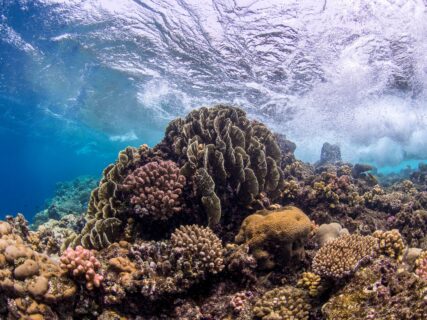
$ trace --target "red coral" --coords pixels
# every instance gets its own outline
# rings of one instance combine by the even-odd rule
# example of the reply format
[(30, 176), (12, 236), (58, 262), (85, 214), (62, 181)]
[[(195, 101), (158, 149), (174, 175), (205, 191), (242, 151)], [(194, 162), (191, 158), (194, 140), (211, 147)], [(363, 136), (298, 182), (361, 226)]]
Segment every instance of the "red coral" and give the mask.
[(132, 194), (130, 201), (136, 213), (141, 216), (150, 216), (156, 220), (166, 220), (182, 210), (182, 194), (184, 185), (186, 180), (184, 176), (180, 174), (179, 169), (173, 161), (160, 161), (158, 162), (151, 162), (136, 169), (124, 179), (123, 189), (131, 192)]

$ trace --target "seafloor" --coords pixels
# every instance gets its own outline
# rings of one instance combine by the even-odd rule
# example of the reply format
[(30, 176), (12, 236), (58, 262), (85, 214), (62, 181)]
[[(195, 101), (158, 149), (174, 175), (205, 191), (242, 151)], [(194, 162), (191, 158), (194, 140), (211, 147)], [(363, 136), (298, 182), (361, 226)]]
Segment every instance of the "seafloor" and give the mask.
[(427, 164), (403, 176), (376, 176), (371, 165), (342, 163), (339, 147), (325, 143), (319, 161), (314, 165), (303, 163), (294, 157), (295, 144), (280, 135), (274, 134), (262, 123), (248, 119), (244, 111), (233, 107), (220, 105), (193, 111), (186, 118), (173, 120), (168, 126), (163, 140), (152, 149), (147, 146), (129, 147), (119, 153), (117, 161), (105, 168), (99, 184), (89, 177), (62, 186), (47, 209), (38, 214), (32, 230), (22, 214), (0, 223), (0, 319), (207, 319), (244, 319), (283, 320), (326, 319), (427, 319)]

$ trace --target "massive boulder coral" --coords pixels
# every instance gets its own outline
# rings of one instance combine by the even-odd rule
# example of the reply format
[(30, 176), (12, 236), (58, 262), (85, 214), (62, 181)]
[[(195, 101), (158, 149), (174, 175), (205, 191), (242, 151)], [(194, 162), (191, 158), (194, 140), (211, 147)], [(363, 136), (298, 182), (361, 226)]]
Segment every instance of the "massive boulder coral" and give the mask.
[(251, 252), (256, 259), (261, 268), (270, 269), (274, 267), (278, 262), (284, 264), (293, 259), (298, 259), (302, 257), (304, 252), (304, 245), (312, 229), (312, 224), (309, 218), (299, 209), (295, 207), (287, 207), (269, 211), (267, 210), (258, 211), (254, 214), (247, 217), (242, 224), (240, 230), (235, 239), (237, 243), (244, 243), (249, 246)]
[(193, 182), (196, 195), (201, 198), (201, 202), (205, 210), (210, 227), (216, 225), (220, 220), (224, 212), (238, 204), (242, 206), (249, 206), (260, 200), (261, 194), (265, 194), (264, 200), (274, 200), (279, 197), (283, 184), (283, 174), (280, 168), (281, 153), (275, 137), (263, 124), (248, 119), (244, 111), (238, 108), (224, 105), (218, 105), (211, 108), (202, 108), (193, 111), (184, 119), (176, 119), (167, 126), (165, 139), (159, 146), (162, 150), (166, 150), (174, 160), (183, 165), (181, 172)]
[(324, 278), (340, 279), (353, 273), (365, 262), (369, 261), (377, 255), (378, 249), (378, 240), (371, 236), (362, 236), (353, 234), (342, 236), (327, 243), (317, 251), (313, 261), (312, 267), (314, 272)]
[(182, 211), (182, 198), (183, 188), (186, 180), (184, 176), (180, 174), (179, 169), (173, 161), (160, 161), (158, 162), (150, 162), (132, 171), (125, 179), (121, 188), (132, 193), (130, 201), (136, 214), (142, 217), (148, 216), (155, 220), (167, 220), (172, 216)]
[[(19, 315), (26, 314), (18, 319), (31, 319), (31, 314), (55, 313), (50, 308), (55, 309), (55, 304), (61, 301), (72, 299), (76, 293), (77, 288), (74, 282), (66, 277), (58, 264), (47, 256), (34, 251), (17, 233), (13, 233), (13, 229), (9, 224), (2, 222), (0, 225), (0, 295), (4, 295), (9, 298), (23, 298), (21, 299), (10, 300), (10, 307), (17, 308), (10, 311), (11, 317), (14, 313)], [(34, 304), (34, 308), (26, 309), (26, 303)]]

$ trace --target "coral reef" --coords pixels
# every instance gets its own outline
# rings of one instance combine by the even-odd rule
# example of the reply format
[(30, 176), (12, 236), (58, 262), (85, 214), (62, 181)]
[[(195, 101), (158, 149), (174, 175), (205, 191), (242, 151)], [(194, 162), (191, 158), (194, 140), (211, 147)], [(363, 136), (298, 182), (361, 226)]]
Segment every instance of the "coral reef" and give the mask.
[(371, 235), (379, 240), (379, 251), (380, 253), (400, 261), (404, 258), (403, 257), (405, 246), (401, 235), (398, 230), (394, 229), (395, 230), (387, 231), (377, 230)]
[(8, 310), (10, 319), (52, 319), (59, 318), (58, 314), (59, 310), (63, 316), (72, 311), (59, 309), (58, 302), (73, 299), (77, 291), (75, 283), (64, 275), (58, 263), (48, 257), (33, 250), (30, 244), (23, 239), (19, 234), (18, 230), (7, 223), (1, 221), (0, 226), (0, 294), (8, 298)]
[[(81, 180), (61, 186), (46, 212), (36, 217), (37, 230), (31, 229), (22, 213), (0, 222), (0, 319), (158, 320), (163, 319), (279, 320), (296, 319), (330, 320), (395, 319), (427, 319), (427, 281), (427, 165), (421, 163), (417, 171), (407, 168), (399, 174), (377, 178), (378, 171), (369, 165), (344, 163), (341, 159), (339, 147), (328, 144), (323, 145), (320, 161), (313, 166), (298, 160), (294, 154), (296, 145), (280, 134), (274, 134), (260, 122), (249, 120), (241, 109), (223, 105), (193, 111), (186, 118), (173, 120), (167, 128), (164, 139), (156, 146), (128, 147), (119, 153), (117, 160), (105, 169), (97, 187), (92, 180)], [(81, 214), (87, 202), (86, 214)], [(89, 198), (88, 188), (93, 188)]]
[(265, 269), (270, 269), (274, 267), (276, 263), (286, 264), (290, 259), (302, 259), (304, 252), (304, 245), (312, 229), (312, 225), (310, 220), (302, 211), (295, 207), (287, 207), (270, 211), (266, 210), (262, 211), (258, 211), (254, 214), (247, 217), (242, 224), (240, 230), (235, 239), (237, 243), (244, 243), (248, 245), (259, 266)]
[(324, 164), (341, 162), (342, 160), (341, 155), (341, 151), (338, 145), (333, 145), (326, 142), (326, 143), (323, 144), (321, 151), (320, 159), (316, 164), (316, 166), (320, 166), (324, 165)]
[(86, 211), (91, 192), (96, 186), (98, 182), (95, 178), (87, 176), (81, 176), (83, 177), (78, 177), (71, 181), (61, 182), (56, 185), (55, 194), (53, 198), (46, 201), (46, 209), (43, 210), (37, 213), (33, 219), (32, 228), (35, 229), (40, 225), (51, 219), (59, 220), (66, 215), (72, 214), (78, 216), (82, 215)]
[(326, 304), (322, 308), (327, 320), (348, 320), (371, 319), (425, 319), (427, 316), (427, 306), (425, 302), (427, 289), (427, 283), (410, 272), (400, 269), (398, 264), (395, 260), (385, 259), (378, 259), (373, 264), (357, 271), (352, 280), (345, 287), (334, 294)]

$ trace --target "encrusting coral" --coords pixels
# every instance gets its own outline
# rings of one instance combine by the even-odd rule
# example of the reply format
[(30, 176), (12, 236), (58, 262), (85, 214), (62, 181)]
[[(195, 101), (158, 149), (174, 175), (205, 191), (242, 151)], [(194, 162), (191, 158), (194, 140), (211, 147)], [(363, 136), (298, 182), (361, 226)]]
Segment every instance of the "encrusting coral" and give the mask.
[(346, 235), (329, 242), (319, 249), (314, 257), (312, 267), (314, 272), (322, 277), (326, 278), (339, 279), (351, 274), (356, 271), (361, 264), (370, 260), (376, 256), (378, 249), (378, 240), (372, 236)]
[(159, 162), (150, 162), (132, 171), (125, 179), (122, 186), (122, 189), (129, 191), (133, 194), (130, 200), (136, 214), (142, 217), (148, 216), (155, 220), (166, 220), (173, 215), (182, 211), (182, 196), (184, 184), (186, 180), (184, 176), (180, 174), (179, 169), (173, 161), (161, 161)]
[(304, 245), (312, 229), (312, 224), (310, 220), (302, 211), (295, 207), (286, 207), (270, 211), (268, 210), (258, 211), (254, 214), (247, 217), (242, 224), (240, 230), (235, 239), (236, 243), (244, 243), (249, 246), (251, 252), (256, 259), (260, 267), (267, 269), (273, 268), (276, 263), (286, 263), (293, 259), (302, 259), (304, 252)]

